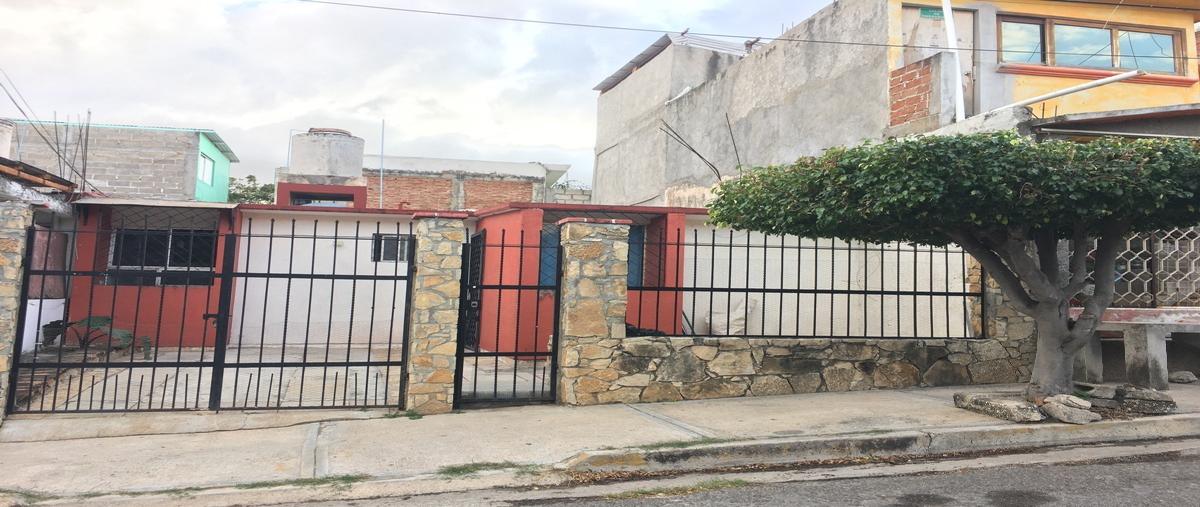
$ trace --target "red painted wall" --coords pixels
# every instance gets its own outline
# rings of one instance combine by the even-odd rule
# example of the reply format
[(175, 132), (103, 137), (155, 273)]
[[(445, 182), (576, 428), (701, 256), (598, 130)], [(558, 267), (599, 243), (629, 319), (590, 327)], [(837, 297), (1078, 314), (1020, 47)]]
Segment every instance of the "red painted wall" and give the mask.
[[(552, 292), (533, 289), (493, 289), (482, 290), (480, 324), (480, 347), (485, 350), (507, 352), (546, 352), (555, 317)], [(485, 233), (482, 285), (537, 285), (540, 256), (540, 234), (544, 212), (539, 209), (525, 209), (481, 218), (476, 229)]]
[(646, 227), (643, 262), (643, 286), (648, 290), (629, 290), (627, 298), (627, 323), (641, 329), (654, 329), (670, 335), (683, 334), (682, 318), (683, 293), (672, 290), (654, 290), (649, 288), (672, 288), (682, 286), (684, 281), (683, 262), (685, 236), (686, 214), (670, 213), (664, 216), (653, 219)]
[[(167, 347), (182, 346), (190, 347), (211, 346), (215, 343), (215, 321), (203, 319), (203, 314), (217, 312), (221, 281), (216, 278), (211, 286), (161, 286), (104, 285), (101, 276), (76, 276), (71, 281), (68, 320), (75, 321), (92, 316), (113, 316), (113, 327), (131, 331), (140, 344), (140, 337), (148, 336), (155, 345)], [(85, 271), (102, 271), (107, 269), (111, 239), (111, 227), (107, 207), (87, 207), (80, 215), (75, 244), (76, 263), (74, 270)], [(215, 264), (219, 268), (222, 264), (225, 234), (231, 230), (229, 217), (226, 213), (220, 221)]]

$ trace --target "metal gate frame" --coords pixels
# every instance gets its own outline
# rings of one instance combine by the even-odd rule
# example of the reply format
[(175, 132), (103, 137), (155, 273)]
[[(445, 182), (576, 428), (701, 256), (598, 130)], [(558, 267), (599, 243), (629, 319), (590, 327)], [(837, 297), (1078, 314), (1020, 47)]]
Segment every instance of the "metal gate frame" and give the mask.
[[(552, 403), (557, 400), (558, 338), (560, 331), (562, 260), (562, 247), (555, 244), (556, 255), (553, 284), (542, 284), (540, 277), (537, 284), (507, 283), (503, 278), (506, 249), (518, 249), (518, 263), (523, 263), (525, 249), (536, 247), (540, 257), (542, 244), (526, 244), (524, 232), (517, 243), (506, 242), (506, 231), (501, 231), (498, 243), (487, 244), (486, 230), (472, 236), (463, 250), (463, 265), (454, 389), (454, 407)], [(540, 294), (553, 291), (553, 307), (550, 317), (552, 331), (547, 343), (547, 352), (536, 352), (536, 343), (540, 309), (535, 309), (534, 335), (535, 353), (514, 350), (485, 351), (480, 347), (483, 295), (485, 291), (496, 291), (497, 321), (496, 326), (497, 344), (502, 330), (499, 315), (503, 310), (502, 302), (506, 294), (517, 293), (515, 332), (517, 336), (515, 346), (520, 344), (520, 309), (524, 294), (532, 290), (535, 307), (539, 304)], [(481, 397), (478, 389), (480, 377), (480, 359), (492, 358), (491, 397)], [(513, 365), (512, 396), (501, 396), (500, 381), (500, 363), (502, 359), (512, 359)], [(530, 385), (534, 389), (526, 396), (519, 395), (517, 386), (521, 360), (532, 357)], [(489, 248), (499, 249), (498, 267), (501, 273), (498, 283), (484, 283)], [(538, 383), (537, 366), (542, 357), (549, 364)], [(465, 396), (464, 377), (472, 374), (472, 388), (469, 396)], [(519, 278), (524, 277), (523, 270), (519, 268)]]
[[(75, 265), (82, 257), (77, 255), (77, 241), (81, 234), (95, 234), (97, 238), (104, 237), (106, 241), (115, 241), (115, 230), (80, 231), (77, 223), (69, 230), (56, 230), (29, 226), (26, 231), (26, 242), (21, 276), (22, 290), (20, 294), (12, 352), (12, 364), (9, 373), (9, 388), (4, 401), (8, 413), (69, 413), (178, 411), (197, 410), (265, 409), (364, 408), (403, 408), (405, 398), (411, 304), (414, 289), (413, 278), (416, 263), (413, 257), (415, 242), (410, 225), (406, 234), (399, 232), (387, 236), (394, 236), (398, 248), (407, 248), (407, 267), (399, 274), (379, 274), (377, 265), (374, 274), (358, 274), (358, 259), (355, 257), (355, 272), (323, 274), (292, 272), (290, 258), (288, 272), (256, 272), (237, 268), (237, 260), (241, 254), (249, 258), (250, 252), (241, 252), (242, 239), (256, 236), (248, 233), (214, 231), (204, 235), (212, 237), (214, 252), (219, 250), (223, 255), (222, 262), (212, 270), (208, 293), (203, 302), (195, 302), (195, 306), (203, 306), (203, 321), (215, 320), (215, 335), (210, 350), (211, 356), (206, 357), (202, 345), (199, 359), (182, 357), (183, 346), (175, 346), (181, 353), (170, 352), (160, 361), (157, 342), (153, 342), (154, 359), (143, 361), (135, 360), (136, 345), (128, 346), (129, 359), (114, 357), (113, 316), (118, 315), (117, 292), (114, 287), (108, 317), (106, 342), (92, 351), (99, 351), (102, 345), (105, 349), (99, 352), (96, 360), (90, 360), (87, 345), (77, 346), (82, 352), (82, 360), (63, 361), (63, 350), (68, 348), (62, 342), (58, 346), (57, 360), (39, 360), (37, 352), (22, 354), (25, 324), (32, 316), (28, 315), (32, 277), (40, 275), (44, 289), (46, 279), (56, 277), (62, 279), (65, 299), (64, 320), (68, 318), (72, 297), (83, 297), (73, 292), (72, 280), (82, 277), (88, 280), (88, 314), (93, 314), (91, 301), (96, 287), (107, 285), (102, 281), (122, 276), (129, 277), (149, 276), (146, 272), (127, 268), (115, 268), (110, 266), (111, 259), (105, 259), (105, 265), (82, 270)], [(328, 281), (349, 280), (355, 288), (358, 281), (390, 281), (405, 284), (406, 289), (403, 294), (403, 323), (393, 321), (393, 325), (402, 325), (395, 342), (391, 330), (388, 336), (388, 360), (376, 360), (371, 357), (373, 349), (368, 345), (366, 360), (349, 360), (351, 346), (347, 345), (346, 360), (328, 358), (323, 361), (307, 361), (307, 341), (305, 345), (305, 361), (286, 360), (281, 349), (279, 361), (264, 360), (236, 362), (229, 357), (236, 289), (254, 278), (265, 279)], [(281, 373), (287, 368), (335, 368), (388, 368), (399, 376), (397, 396), (385, 395), (383, 404), (372, 404), (364, 397), (361, 401), (356, 398), (352, 404), (341, 398), (328, 405), (323, 397), (320, 405), (306, 404), (302, 395), (293, 406), (285, 406), (277, 396), (273, 405), (268, 397), (267, 405), (251, 405), (232, 403), (223, 392), (230, 380), (225, 374), (227, 370), (277, 368)], [(142, 407), (141, 380), (134, 386), (134, 370), (151, 371), (151, 390), (158, 379), (153, 372), (167, 369), (198, 370), (195, 384), (188, 383), (183, 386), (184, 400), (181, 405), (174, 400), (180, 386), (176, 377), (174, 387), (163, 386), (163, 403), (156, 399), (156, 393), (151, 394), (149, 401)], [(40, 268), (34, 265), (34, 245), (38, 234), (45, 234), (48, 240), (54, 232), (69, 234), (66, 246), (65, 268), (59, 269), (47, 269), (49, 255)], [(63, 376), (75, 370), (79, 371), (79, 389), (75, 393), (78, 400), (73, 404), (64, 402), (64, 407), (58, 407), (57, 398)], [(299, 235), (291, 234), (275, 235), (273, 226), (271, 235), (257, 235), (274, 239), (312, 240), (315, 259), (318, 238), (338, 240), (338, 236), (326, 238), (317, 235), (315, 231), (310, 235)], [(134, 306), (134, 321), (139, 321), (141, 306), (143, 289), (152, 285), (139, 285), (135, 291), (138, 299), (127, 298), (120, 307)], [(29, 374), (30, 400), (22, 401), (17, 399), (18, 384), (24, 374)], [(47, 383), (37, 385), (42, 391), (36, 404), (33, 396), (38, 370), (46, 372)], [(378, 235), (359, 235), (357, 224), (352, 236), (339, 236), (357, 241), (378, 242)], [(204, 380), (202, 376), (205, 369), (211, 369), (207, 389), (208, 399), (206, 403), (200, 400)], [(216, 310), (211, 312), (212, 282), (218, 283)], [(53, 387), (55, 399), (46, 408), (45, 387)], [(164, 306), (159, 298), (157, 327), (161, 330)], [(97, 408), (93, 398), (97, 393), (93, 387), (105, 387)], [(82, 372), (92, 370), (92, 384), (85, 386)], [(103, 326), (86, 328), (85, 333), (102, 332)], [(125, 391), (124, 406), (120, 406), (117, 401), (121, 390)], [(82, 391), (85, 387), (92, 390), (87, 401), (83, 400)], [(198, 287), (191, 284), (191, 277), (187, 275), (184, 289)], [(92, 255), (95, 262), (100, 249), (98, 245), (95, 252), (88, 252), (81, 255)], [(134, 389), (138, 389), (138, 400), (135, 405), (131, 400)], [(399, 346), (398, 359), (391, 359), (395, 345)], [(112, 379), (108, 373), (110, 368), (118, 370)], [(315, 298), (318, 293), (310, 288), (309, 297)], [(276, 295), (264, 289), (264, 298)], [(37, 334), (40, 347), (42, 334), (40, 326)], [(71, 399), (71, 388), (67, 387), (66, 399)], [(126, 370), (129, 374), (123, 379), (120, 368)], [(75, 382), (73, 376), (67, 379), (67, 386)], [(172, 399), (167, 399), (167, 388), (172, 391)], [(166, 285), (154, 285), (161, 292)], [(372, 297), (371, 310), (373, 315), (375, 303)], [(399, 301), (392, 299), (393, 310)], [(188, 397), (188, 392), (195, 392), (195, 397)], [(236, 384), (238, 378), (235, 373), (232, 381)], [(141, 318), (154, 318), (149, 313)], [(396, 403), (388, 403), (388, 399), (396, 399)], [(65, 333), (58, 340), (66, 340)], [(113, 400), (107, 399), (110, 392)]]

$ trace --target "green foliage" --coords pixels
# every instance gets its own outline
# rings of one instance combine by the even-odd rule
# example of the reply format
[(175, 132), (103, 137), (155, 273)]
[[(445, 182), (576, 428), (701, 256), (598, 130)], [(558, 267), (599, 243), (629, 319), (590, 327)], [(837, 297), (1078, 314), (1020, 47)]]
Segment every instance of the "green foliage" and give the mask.
[[(113, 327), (113, 318), (108, 316), (90, 316), (76, 321), (55, 320), (42, 325), (43, 345), (51, 345), (69, 331), (77, 341), (80, 348), (94, 348), (94, 343), (103, 338), (107, 338), (107, 346), (113, 350), (120, 350), (129, 349), (135, 342), (133, 331)], [(148, 358), (152, 340), (147, 336), (143, 336), (138, 339), (143, 349), (143, 354)]]
[(913, 242), (941, 246), (950, 242), (946, 231), (968, 231), (972, 234), (1053, 231), (1058, 237), (1067, 238), (1076, 224), (1096, 233), (1106, 223), (1124, 224), (1133, 232), (1200, 223), (1200, 151), (1194, 142), (1179, 140), (1138, 140), (1103, 138), (1084, 144), (1066, 141), (1037, 142), (1010, 132), (955, 136), (927, 136), (830, 149), (819, 157), (803, 159), (794, 164), (755, 169), (720, 185), (709, 213), (713, 222), (737, 228), (811, 237), (834, 237), (872, 242)]
[(230, 184), (229, 202), (236, 203), (245, 203), (270, 204), (275, 202), (275, 185), (272, 183), (258, 184), (256, 177), (252, 175), (249, 175), (241, 179), (231, 177), (229, 180)]

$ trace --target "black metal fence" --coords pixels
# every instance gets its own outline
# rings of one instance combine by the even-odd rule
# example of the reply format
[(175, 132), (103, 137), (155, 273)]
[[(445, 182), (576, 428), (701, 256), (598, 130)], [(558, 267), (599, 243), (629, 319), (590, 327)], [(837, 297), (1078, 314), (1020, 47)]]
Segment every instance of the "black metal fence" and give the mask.
[(455, 404), (459, 406), (470, 404), (552, 402), (555, 398), (556, 355), (553, 340), (557, 335), (559, 299), (559, 252), (557, 226), (548, 225), (539, 237), (529, 237), (524, 230), (511, 232), (505, 229), (482, 229), (464, 246), (462, 299), (460, 310)]
[(978, 284), (971, 284), (969, 256), (959, 248), (898, 244), (868, 244), (831, 239), (812, 239), (704, 228), (646, 231), (644, 239), (631, 234), (628, 320), (634, 332), (676, 335), (729, 336), (772, 338), (832, 338), (895, 339), (984, 338), (982, 323), (986, 310)]
[(22, 297), (7, 406), (14, 412), (154, 411), (245, 408), (401, 407), (403, 398), (404, 359), (412, 264), (407, 262), (412, 242), (410, 224), (317, 219), (283, 220), (248, 218), (235, 225), (226, 210), (143, 207), (105, 207), (86, 210), (69, 228), (33, 227), (28, 232), (24, 293)]

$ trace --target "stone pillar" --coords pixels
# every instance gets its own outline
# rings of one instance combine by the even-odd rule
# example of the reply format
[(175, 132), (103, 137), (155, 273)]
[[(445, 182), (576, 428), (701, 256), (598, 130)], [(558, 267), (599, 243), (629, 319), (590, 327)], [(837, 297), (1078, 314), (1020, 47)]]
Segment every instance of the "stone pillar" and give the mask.
[(1133, 325), (1124, 330), (1124, 350), (1127, 378), (1127, 382), (1136, 386), (1164, 390), (1169, 389), (1168, 379), (1166, 341), (1169, 334), (1163, 326), (1143, 325)]
[(26, 202), (0, 202), (0, 419), (4, 417), (7, 406), (10, 373), (13, 363), (13, 352), (14, 340), (18, 332), (17, 325), (22, 289), (22, 269), (26, 247), (26, 229), (32, 224), (32, 210)]
[(423, 414), (447, 413), (453, 409), (456, 372), (457, 337), (462, 270), (462, 250), (466, 238), (465, 213), (416, 213), (414, 217), (415, 252), (412, 262), (416, 262), (412, 282), (413, 290), (410, 312), (410, 324), (405, 405), (407, 409)]
[(561, 220), (562, 268), (559, 336), (556, 343), (558, 358), (557, 401), (562, 404), (585, 405), (618, 401), (636, 401), (636, 396), (629, 400), (621, 400), (622, 387), (613, 384), (619, 374), (609, 367), (625, 333), (627, 290), (629, 221), (570, 218)]

